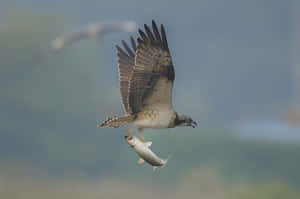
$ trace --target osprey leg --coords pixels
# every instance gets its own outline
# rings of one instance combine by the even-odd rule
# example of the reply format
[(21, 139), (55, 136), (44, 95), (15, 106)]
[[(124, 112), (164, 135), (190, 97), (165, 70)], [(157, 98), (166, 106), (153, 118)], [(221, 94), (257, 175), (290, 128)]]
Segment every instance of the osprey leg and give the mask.
[(125, 135), (126, 136), (132, 136), (134, 132), (135, 125), (133, 124), (131, 124), (131, 126), (129, 130)]
[(141, 141), (145, 142), (145, 141), (144, 137), (142, 133), (143, 129), (142, 127), (139, 127), (137, 133), (138, 131), (139, 138), (140, 136)]

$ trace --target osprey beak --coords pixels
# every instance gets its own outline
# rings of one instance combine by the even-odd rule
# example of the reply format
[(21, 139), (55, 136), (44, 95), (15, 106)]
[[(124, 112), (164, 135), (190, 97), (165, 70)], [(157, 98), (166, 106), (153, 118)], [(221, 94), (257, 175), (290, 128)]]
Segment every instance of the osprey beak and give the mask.
[(191, 127), (193, 128), (197, 127), (197, 123), (194, 121), (193, 120), (190, 124)]

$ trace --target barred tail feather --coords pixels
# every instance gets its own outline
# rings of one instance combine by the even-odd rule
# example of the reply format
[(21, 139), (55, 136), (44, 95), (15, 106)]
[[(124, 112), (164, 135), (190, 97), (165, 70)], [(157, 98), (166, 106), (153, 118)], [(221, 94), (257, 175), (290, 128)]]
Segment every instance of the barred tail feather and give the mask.
[(107, 118), (104, 122), (98, 125), (98, 127), (102, 127), (107, 126), (117, 128), (122, 126), (133, 121), (134, 117), (134, 115), (126, 115), (124, 116), (116, 116)]

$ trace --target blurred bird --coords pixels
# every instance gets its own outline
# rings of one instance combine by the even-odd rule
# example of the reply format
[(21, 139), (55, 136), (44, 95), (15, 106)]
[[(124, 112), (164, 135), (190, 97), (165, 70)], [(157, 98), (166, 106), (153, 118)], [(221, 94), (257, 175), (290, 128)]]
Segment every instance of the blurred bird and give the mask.
[(90, 38), (96, 39), (100, 39), (104, 34), (112, 32), (134, 32), (137, 30), (137, 26), (135, 22), (131, 21), (125, 21), (123, 22), (110, 22), (90, 24), (83, 27), (76, 31), (70, 32), (72, 33), (67, 33), (57, 38), (51, 42), (51, 44), (52, 48), (56, 49), (60, 49), (64, 47), (64, 46), (83, 39)]
[(191, 117), (177, 113), (173, 108), (172, 101), (172, 96), (173, 82), (175, 78), (175, 74), (173, 65), (167, 41), (165, 30), (163, 25), (161, 25), (160, 32), (154, 20), (152, 23), (152, 31), (146, 24), (144, 25), (145, 31), (139, 30), (140, 37), (137, 40), (137, 45), (132, 36), (131, 41), (132, 48), (129, 47), (125, 41), (122, 41), (124, 49), (117, 45), (120, 87), (120, 91), (124, 109), (126, 114), (120, 117), (113, 117), (109, 118), (97, 127), (109, 126), (112, 127), (119, 127), (128, 123), (132, 123), (130, 130), (126, 134), (126, 136), (131, 136), (136, 126), (138, 127), (138, 133), (142, 141), (145, 141), (142, 132), (144, 128), (162, 129), (167, 128), (172, 128), (178, 126), (190, 126), (194, 128), (197, 124)]

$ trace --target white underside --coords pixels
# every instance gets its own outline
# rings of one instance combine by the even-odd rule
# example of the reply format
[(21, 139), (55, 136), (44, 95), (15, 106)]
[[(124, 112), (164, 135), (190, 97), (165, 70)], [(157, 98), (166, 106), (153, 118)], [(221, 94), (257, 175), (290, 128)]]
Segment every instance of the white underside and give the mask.
[(168, 128), (171, 120), (174, 115), (174, 113), (173, 109), (168, 109), (164, 110), (153, 110), (150, 114), (154, 117), (142, 117), (137, 119), (134, 123), (137, 126), (142, 128), (146, 128), (161, 129)]

